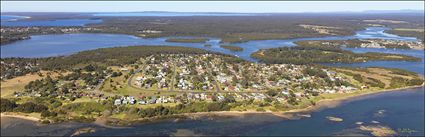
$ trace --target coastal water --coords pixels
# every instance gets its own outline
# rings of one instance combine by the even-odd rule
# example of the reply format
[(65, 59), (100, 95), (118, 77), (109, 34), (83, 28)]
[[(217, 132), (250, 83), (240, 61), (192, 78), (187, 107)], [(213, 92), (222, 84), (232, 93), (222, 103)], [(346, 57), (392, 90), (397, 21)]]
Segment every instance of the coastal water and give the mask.
[[(87, 127), (92, 127), (97, 131), (93, 133), (83, 134), (81, 136), (118, 136), (155, 135), (238, 135), (260, 136), (271, 135), (277, 136), (304, 135), (304, 136), (321, 135), (327, 136), (334, 135), (371, 135), (369, 132), (358, 130), (361, 125), (367, 126), (385, 126), (390, 128), (395, 131), (400, 135), (407, 136), (424, 136), (424, 87), (380, 93), (349, 99), (342, 102), (337, 107), (325, 107), (316, 111), (310, 112), (311, 117), (305, 117), (295, 120), (290, 120), (269, 114), (240, 114), (224, 118), (206, 118), (195, 120), (165, 121), (166, 122), (147, 123), (134, 126), (127, 128), (117, 129), (101, 127), (91, 124), (66, 123), (50, 125), (38, 125), (33, 122), (20, 119), (15, 119), (12, 124), (9, 122), (3, 122), (6, 118), (2, 117), (1, 135), (33, 135), (70, 135), (77, 129)], [(327, 119), (328, 116), (343, 118), (343, 122), (335, 122)], [(355, 122), (364, 122), (360, 125)], [(23, 126), (27, 128), (20, 128)]]

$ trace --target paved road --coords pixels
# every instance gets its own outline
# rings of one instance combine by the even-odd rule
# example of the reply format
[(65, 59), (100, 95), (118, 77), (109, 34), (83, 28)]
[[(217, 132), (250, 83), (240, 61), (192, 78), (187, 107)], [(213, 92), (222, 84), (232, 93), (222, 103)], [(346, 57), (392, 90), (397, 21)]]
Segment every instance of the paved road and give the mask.
[(132, 80), (135, 75), (136, 74), (140, 72), (141, 70), (145, 70), (145, 69), (147, 65), (146, 66), (147, 62), (147, 59), (143, 64), (143, 65), (144, 66), (140, 67), (133, 72), (135, 73), (131, 75), (128, 80), (127, 83), (129, 87), (137, 88), (139, 87), (136, 87), (131, 84), (132, 82)]

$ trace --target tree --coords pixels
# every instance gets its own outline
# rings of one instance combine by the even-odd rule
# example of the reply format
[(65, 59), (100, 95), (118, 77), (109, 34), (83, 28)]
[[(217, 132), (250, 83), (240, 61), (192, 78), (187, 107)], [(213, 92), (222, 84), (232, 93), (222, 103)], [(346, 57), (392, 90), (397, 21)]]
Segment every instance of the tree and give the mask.
[(279, 92), (276, 90), (271, 90), (273, 89), (269, 90), (265, 93), (268, 93), (266, 94), (273, 97), (277, 95), (278, 95)]
[(16, 102), (8, 100), (9, 99), (0, 99), (0, 106), (1, 112), (4, 112), (13, 111), (13, 109), (17, 107), (17, 106)]
[(53, 117), (57, 116), (57, 113), (55, 112), (51, 112), (47, 110), (43, 110), (41, 113), (41, 116), (44, 117)]

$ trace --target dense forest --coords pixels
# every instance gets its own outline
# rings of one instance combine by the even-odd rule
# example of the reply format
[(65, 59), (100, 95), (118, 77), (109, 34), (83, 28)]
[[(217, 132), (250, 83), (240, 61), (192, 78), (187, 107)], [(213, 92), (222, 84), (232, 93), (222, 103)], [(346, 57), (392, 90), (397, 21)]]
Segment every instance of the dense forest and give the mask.
[(283, 47), (267, 49), (261, 50), (256, 52), (251, 55), (252, 57), (257, 59), (261, 62), (274, 64), (275, 63), (300, 64), (323, 63), (334, 63), (341, 62), (345, 63), (358, 62), (362, 62), (372, 60), (393, 60), (416, 61), (420, 61), (420, 59), (414, 57), (403, 55), (391, 54), (377, 53), (373, 52), (361, 53), (354, 53), (350, 51), (344, 50), (338, 45), (324, 45), (315, 43), (311, 43), (308, 41), (300, 41), (302, 42), (297, 42), (298, 46), (292, 47)]

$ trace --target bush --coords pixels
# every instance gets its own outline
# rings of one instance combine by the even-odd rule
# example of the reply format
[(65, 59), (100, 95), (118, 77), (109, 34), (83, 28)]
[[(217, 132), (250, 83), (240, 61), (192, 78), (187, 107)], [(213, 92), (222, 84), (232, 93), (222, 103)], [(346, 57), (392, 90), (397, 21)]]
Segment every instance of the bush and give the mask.
[(43, 111), (41, 113), (42, 118), (43, 117), (53, 117), (57, 116), (57, 113), (55, 112), (51, 112), (47, 110)]
[(49, 109), (44, 105), (40, 104), (36, 104), (32, 102), (27, 102), (19, 105), (17, 105), (19, 106), (15, 108), (15, 111), (22, 112), (26, 113), (39, 112), (47, 111)]
[(419, 78), (414, 78), (416, 79), (412, 79), (408, 81), (408, 85), (410, 86), (421, 85), (424, 83), (424, 80)]
[(263, 112), (267, 111), (263, 108), (257, 108), (256, 111)]
[(8, 100), (9, 99), (0, 99), (0, 104), (1, 112), (13, 111), (13, 109), (17, 107), (17, 106), (16, 102)]

